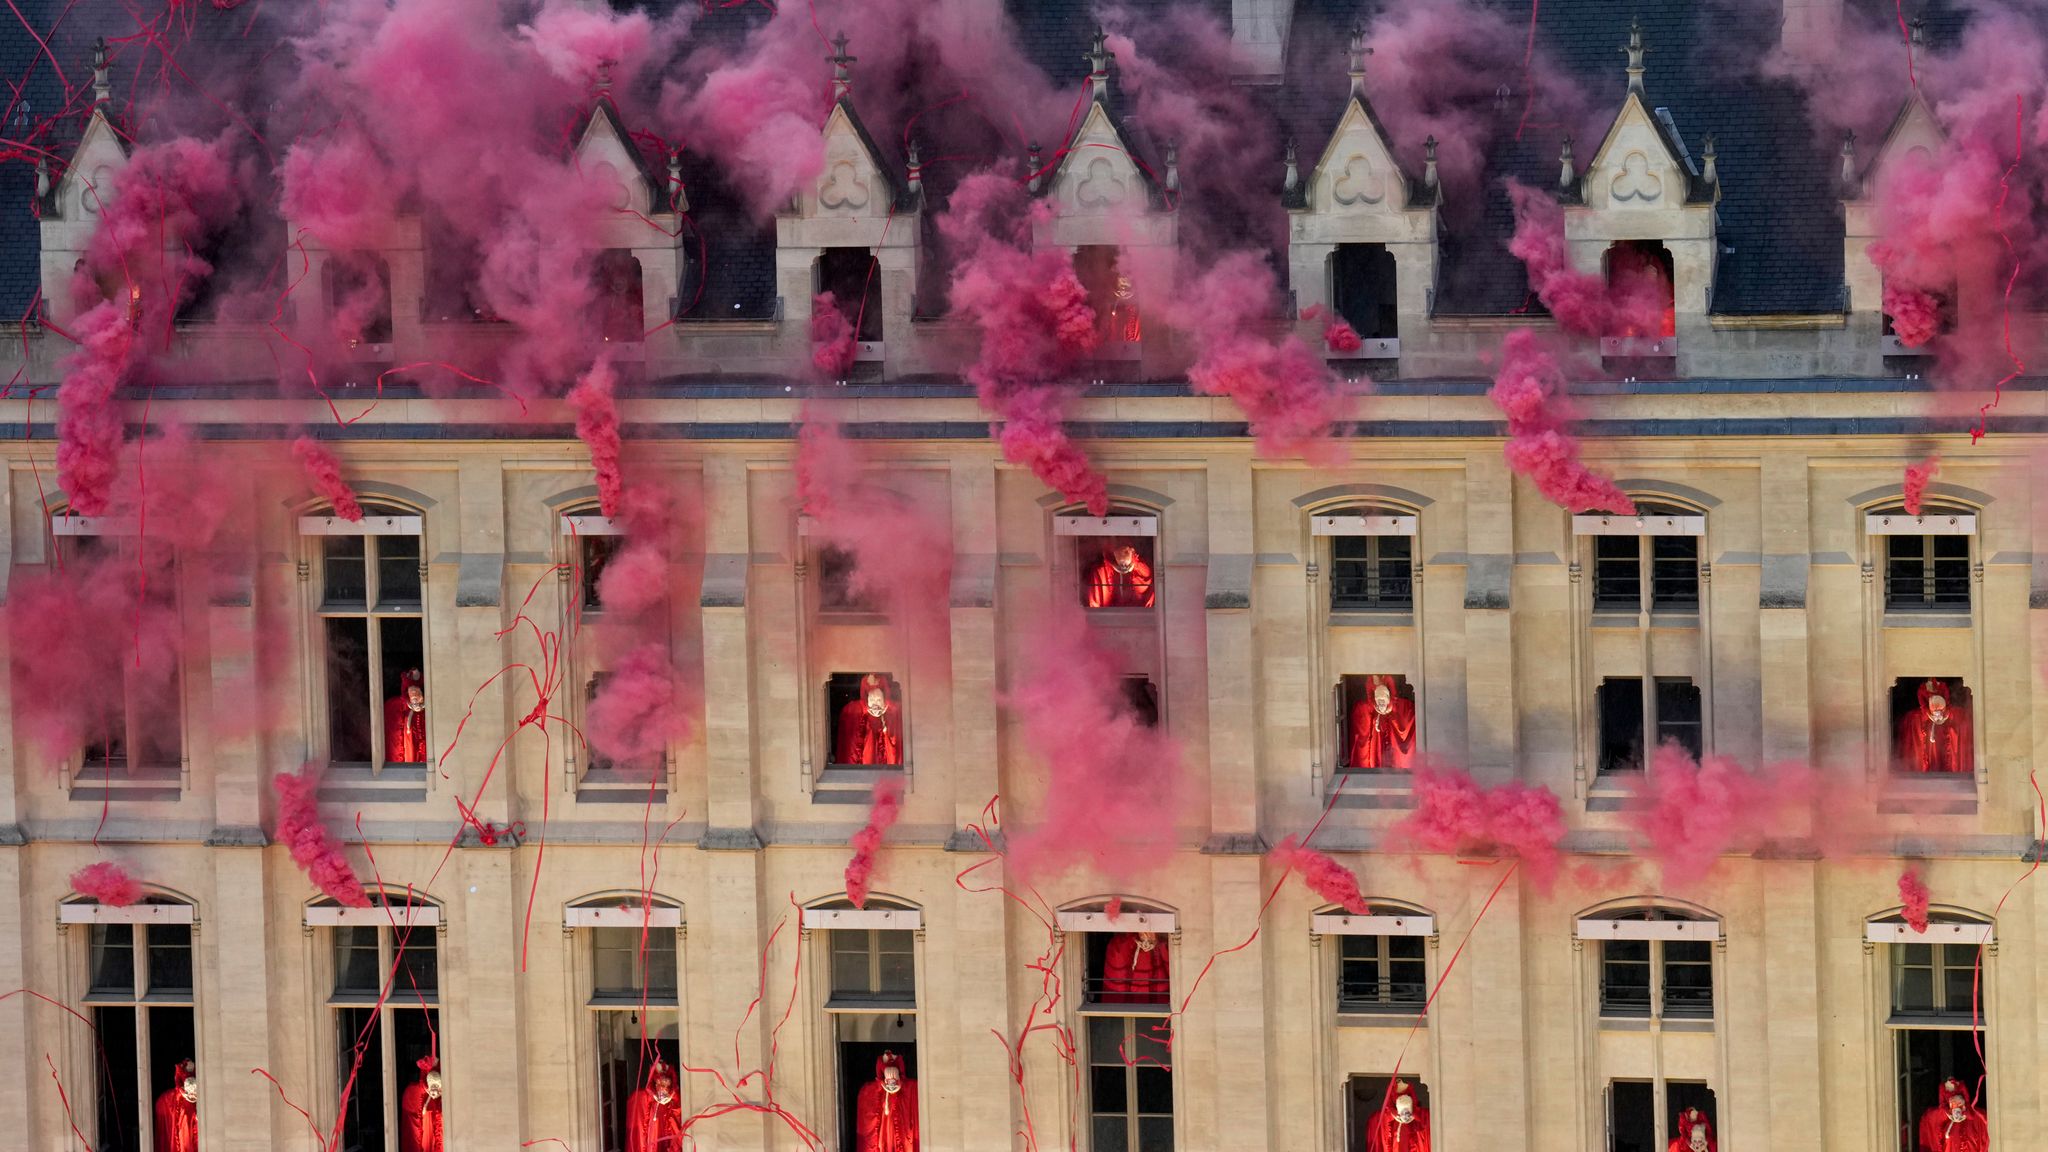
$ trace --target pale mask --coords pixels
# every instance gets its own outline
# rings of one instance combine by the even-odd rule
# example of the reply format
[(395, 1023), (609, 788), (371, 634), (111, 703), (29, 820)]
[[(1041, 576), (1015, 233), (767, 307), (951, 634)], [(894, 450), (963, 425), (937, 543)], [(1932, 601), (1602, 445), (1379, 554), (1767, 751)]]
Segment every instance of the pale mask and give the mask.
[(886, 712), (886, 698), (884, 693), (880, 688), (868, 690), (865, 699), (865, 710), (870, 716), (879, 717)]
[(1944, 723), (1947, 718), (1947, 701), (1945, 697), (1938, 695), (1928, 697), (1928, 715), (1933, 723)]
[(1376, 712), (1383, 715), (1388, 714), (1391, 710), (1391, 702), (1392, 698), (1390, 690), (1385, 685), (1378, 685), (1373, 690), (1372, 697), (1373, 707)]
[(197, 1096), (197, 1083), (195, 1077), (187, 1076), (180, 1085), (181, 1096), (187, 1101), (196, 1102)]
[(1960, 1124), (1967, 1119), (1967, 1106), (1961, 1097), (1951, 1098), (1949, 1105), (1949, 1118), (1952, 1123)]
[(655, 1079), (653, 1087), (653, 1094), (655, 1099), (659, 1104), (666, 1105), (673, 1099), (673, 1083), (665, 1077)]
[(419, 712), (424, 710), (424, 692), (419, 686), (409, 686), (406, 691), (406, 700), (408, 708), (412, 711)]
[(1112, 561), (1114, 566), (1119, 572), (1128, 573), (1132, 571), (1136, 563), (1137, 555), (1134, 548), (1128, 545), (1124, 545), (1115, 549), (1112, 555)]
[(885, 1092), (893, 1095), (901, 1091), (901, 1080), (899, 1071), (894, 1065), (884, 1069), (882, 1079), (882, 1087)]
[(442, 1081), (438, 1073), (428, 1073), (423, 1080), (427, 1099), (432, 1100), (438, 1100), (442, 1093)]
[(1148, 952), (1154, 950), (1157, 942), (1157, 937), (1155, 933), (1147, 931), (1138, 933), (1136, 944), (1138, 950)]
[(1708, 1148), (1707, 1136), (1704, 1127), (1696, 1125), (1690, 1131), (1688, 1147), (1692, 1152), (1705, 1152)]
[(1395, 1118), (1398, 1123), (1405, 1124), (1411, 1123), (1415, 1119), (1413, 1099), (1405, 1094), (1396, 1098), (1395, 1103)]

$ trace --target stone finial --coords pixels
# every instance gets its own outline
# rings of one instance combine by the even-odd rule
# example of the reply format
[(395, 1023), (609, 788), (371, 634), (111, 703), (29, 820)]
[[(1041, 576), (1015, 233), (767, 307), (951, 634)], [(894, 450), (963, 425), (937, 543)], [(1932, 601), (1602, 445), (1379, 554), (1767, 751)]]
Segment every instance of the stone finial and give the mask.
[(826, 59), (833, 65), (833, 98), (835, 102), (846, 98), (850, 91), (850, 65), (858, 59), (847, 54), (846, 49), (849, 43), (849, 39), (842, 29), (832, 41), (836, 53)]
[(915, 139), (907, 143), (906, 156), (907, 182), (908, 191), (913, 198), (922, 196), (922, 165), (919, 151)]
[(1361, 99), (1364, 95), (1364, 85), (1366, 74), (1366, 57), (1372, 54), (1372, 50), (1366, 43), (1365, 32), (1362, 25), (1354, 23), (1350, 32), (1349, 59), (1350, 97)]
[(1108, 99), (1110, 92), (1110, 68), (1115, 56), (1106, 46), (1106, 31), (1099, 25), (1091, 43), (1091, 50), (1085, 56), (1091, 67), (1089, 78), (1092, 99), (1099, 101)]
[(1916, 16), (1909, 23), (1909, 43), (1916, 49), (1924, 49), (1928, 42), (1926, 30), (1926, 22), (1923, 16)]
[(1177, 194), (1180, 189), (1177, 143), (1169, 142), (1165, 145), (1163, 188), (1169, 193)]
[(1034, 194), (1040, 190), (1043, 174), (1042, 148), (1036, 141), (1029, 144), (1027, 160), (1027, 189)]
[(1841, 150), (1841, 164), (1839, 178), (1845, 197), (1854, 198), (1860, 194), (1860, 183), (1854, 131), (1849, 131), (1845, 135)]
[(1296, 144), (1291, 137), (1286, 143), (1284, 154), (1284, 165), (1283, 188), (1286, 192), (1292, 193), (1299, 187), (1300, 177)]
[(612, 71), (615, 61), (608, 59), (598, 61), (595, 88), (598, 95), (603, 96), (608, 96), (611, 90), (613, 82)]
[(1718, 178), (1716, 144), (1714, 135), (1710, 133), (1704, 136), (1702, 158), (1702, 178), (1709, 186), (1718, 185)]
[(36, 162), (35, 169), (36, 176), (35, 191), (36, 201), (41, 202), (47, 200), (52, 186), (48, 157), (39, 155)]
[(111, 86), (108, 59), (108, 47), (103, 37), (95, 41), (92, 50), (92, 59), (94, 102), (95, 106), (109, 103), (111, 99)]
[(1494, 109), (1497, 114), (1505, 114), (1511, 109), (1512, 89), (1507, 83), (1503, 82), (1496, 87), (1494, 94)]
[(681, 167), (681, 147), (670, 151), (667, 167), (671, 206), (678, 215), (689, 212), (689, 205), (686, 188), (682, 180)]
[(1632, 17), (1629, 40), (1620, 50), (1626, 54), (1627, 63), (1628, 91), (1641, 95), (1644, 91), (1645, 56), (1649, 49), (1644, 45), (1643, 31), (1638, 17)]
[(1425, 139), (1425, 165), (1423, 177), (1423, 183), (1426, 188), (1434, 189), (1438, 184), (1438, 140), (1432, 135)]
[(1574, 166), (1572, 137), (1567, 135), (1562, 143), (1559, 155), (1560, 170), (1559, 181), (1559, 191), (1571, 191), (1576, 178)]

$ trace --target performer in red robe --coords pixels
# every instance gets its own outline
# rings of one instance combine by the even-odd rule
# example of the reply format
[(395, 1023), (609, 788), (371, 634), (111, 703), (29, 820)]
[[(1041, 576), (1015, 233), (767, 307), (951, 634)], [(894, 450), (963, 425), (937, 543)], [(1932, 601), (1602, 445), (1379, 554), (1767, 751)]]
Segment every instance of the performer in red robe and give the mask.
[(1415, 749), (1416, 717), (1414, 703), (1396, 693), (1392, 677), (1375, 675), (1368, 678), (1368, 691), (1364, 699), (1357, 701), (1351, 708), (1348, 748), (1345, 763), (1349, 768), (1407, 770), (1411, 768)]
[(431, 1055), (416, 1061), (421, 1073), (419, 1080), (408, 1086), (402, 1094), (399, 1116), (402, 1152), (446, 1152), (442, 1094), (442, 1080), (436, 1068), (438, 1061)]
[(428, 758), (424, 718), (425, 702), (422, 674), (417, 668), (402, 674), (400, 695), (387, 700), (385, 707), (385, 762), (390, 763), (425, 763)]
[(861, 1088), (857, 1101), (857, 1152), (918, 1152), (918, 1102), (916, 1081), (908, 1077), (901, 1056), (886, 1050), (877, 1058), (875, 1079)]
[(1987, 1152), (1989, 1147), (1987, 1122), (1984, 1114), (1971, 1104), (1967, 1087), (1960, 1081), (1952, 1078), (1943, 1081), (1936, 1105), (1925, 1112), (1920, 1121), (1918, 1135), (1920, 1152)]
[(889, 696), (887, 680), (879, 674), (870, 673), (862, 678), (860, 695), (842, 707), (836, 724), (834, 763), (844, 765), (881, 765), (896, 766), (902, 764), (902, 731), (899, 705)]
[(1169, 949), (1155, 932), (1142, 931), (1135, 933), (1119, 933), (1110, 938), (1105, 957), (1102, 1001), (1106, 1003), (1168, 1004), (1170, 994)]
[(1089, 608), (1153, 608), (1155, 600), (1152, 567), (1138, 556), (1136, 548), (1128, 542), (1118, 542), (1092, 572), (1085, 602)]
[(1902, 721), (1899, 730), (1899, 748), (1906, 767), (1911, 771), (1927, 773), (1965, 773), (1972, 768), (1971, 745), (1966, 708), (1949, 699), (1949, 689), (1941, 680), (1928, 679), (1918, 689), (1919, 706)]
[(1666, 1152), (1717, 1152), (1717, 1147), (1713, 1136), (1711, 1123), (1698, 1108), (1686, 1108), (1677, 1118), (1672, 1139), (1668, 1143)]
[(1396, 1080), (1390, 1097), (1370, 1120), (1366, 1134), (1368, 1152), (1431, 1152), (1429, 1111), (1419, 1104), (1412, 1085), (1405, 1081)]
[(679, 1152), (682, 1147), (682, 1126), (681, 1101), (676, 1089), (673, 1071), (658, 1058), (650, 1069), (646, 1084), (632, 1093), (628, 1101), (626, 1152)]
[(194, 1062), (188, 1059), (179, 1063), (174, 1073), (173, 1086), (158, 1097), (154, 1106), (154, 1152), (199, 1152), (199, 1136), (197, 1113), (197, 1085)]

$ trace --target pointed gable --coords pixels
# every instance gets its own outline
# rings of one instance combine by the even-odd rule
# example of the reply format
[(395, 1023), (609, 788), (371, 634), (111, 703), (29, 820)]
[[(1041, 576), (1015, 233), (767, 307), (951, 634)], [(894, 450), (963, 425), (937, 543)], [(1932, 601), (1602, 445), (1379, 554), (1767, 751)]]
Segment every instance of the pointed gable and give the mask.
[(822, 129), (824, 168), (817, 180), (799, 194), (799, 212), (806, 216), (828, 216), (885, 218), (904, 204), (898, 203), (904, 194), (873, 137), (866, 129), (849, 99), (836, 101)]
[(1128, 141), (1101, 100), (1091, 102), (1087, 113), (1069, 141), (1050, 182), (1050, 195), (1062, 216), (1101, 216), (1145, 212), (1153, 201), (1151, 179), (1132, 157)]
[(1900, 109), (1860, 182), (1860, 195), (1869, 196), (1884, 176), (1896, 166), (1930, 164), (1939, 156), (1946, 140), (1945, 133), (1922, 96), (1915, 90)]
[(1580, 182), (1582, 201), (1587, 208), (1624, 210), (1678, 208), (1704, 198), (1696, 190), (1697, 176), (1687, 155), (1662, 122), (1646, 108), (1639, 93), (1630, 91)]
[(579, 170), (615, 184), (617, 190), (609, 206), (618, 211), (644, 216), (656, 209), (654, 196), (657, 183), (608, 100), (600, 98), (574, 150), (574, 160)]
[(129, 154), (127, 147), (106, 117), (103, 109), (96, 107), (90, 115), (84, 133), (52, 195), (55, 217), (72, 222), (95, 220), (102, 206), (111, 199), (119, 174), (127, 165)]
[(1350, 99), (1317, 164), (1310, 193), (1310, 208), (1321, 213), (1355, 214), (1399, 212), (1411, 206), (1411, 185), (1394, 157), (1392, 145), (1369, 105), (1359, 98)]

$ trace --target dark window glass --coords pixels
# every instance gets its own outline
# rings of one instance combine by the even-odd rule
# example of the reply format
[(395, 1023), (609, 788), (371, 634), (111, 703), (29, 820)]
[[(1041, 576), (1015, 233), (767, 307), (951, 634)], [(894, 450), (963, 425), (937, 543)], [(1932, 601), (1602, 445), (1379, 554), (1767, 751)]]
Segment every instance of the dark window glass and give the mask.
[(1173, 1095), (1170, 1053), (1163, 1031), (1164, 1022), (1153, 1018), (1110, 1017), (1098, 1016), (1087, 1019), (1090, 1129), (1095, 1152), (1105, 1148), (1135, 1149), (1139, 1152), (1172, 1152), (1173, 1126)]
[(360, 607), (367, 603), (367, 571), (366, 567), (367, 537), (358, 535), (327, 536), (322, 540), (323, 560), (322, 583), (323, 607)]
[(1378, 244), (1340, 244), (1330, 258), (1333, 309), (1360, 337), (1366, 339), (1395, 338), (1399, 336), (1396, 262), (1386, 246)]
[(1902, 943), (1893, 945), (1893, 1011), (1903, 1015), (1961, 1017), (1981, 1016), (1982, 989), (1977, 986), (1977, 949), (1975, 945)]
[(91, 967), (90, 990), (95, 993), (106, 993), (130, 996), (134, 993), (134, 926), (126, 924), (93, 924), (91, 928)]
[(1650, 1011), (1651, 942), (1636, 940), (1609, 940), (1602, 943), (1601, 1011), (1605, 1016), (1648, 1016)]
[(1594, 536), (1594, 605), (1596, 609), (1639, 611), (1641, 603), (1640, 537), (1616, 535)]
[(1667, 1017), (1692, 1018), (1711, 1018), (1713, 1013), (1712, 944), (1702, 941), (1662, 941), (1663, 965), (1662, 1014)]
[(1340, 950), (1339, 1011), (1350, 1013), (1410, 1013), (1422, 1010), (1428, 994), (1423, 938), (1414, 936), (1342, 936)]
[(185, 926), (166, 926), (147, 927), (148, 993), (152, 996), (174, 996), (190, 998), (193, 988), (193, 956), (190, 931)]
[[(415, 925), (393, 929), (394, 956), (397, 966), (396, 984), (392, 994), (395, 999), (416, 1002), (422, 996), (432, 1003), (438, 990), (437, 928), (433, 926)], [(405, 911), (401, 908), (393, 912), (402, 926), (405, 922)]]
[(627, 342), (641, 340), (645, 326), (643, 307), (643, 275), (640, 263), (628, 250), (611, 249), (599, 252), (593, 262), (592, 275), (594, 325), (605, 342)]
[(1886, 536), (1886, 609), (1893, 611), (1966, 611), (1971, 604), (1970, 537), (1961, 535)]
[(1694, 536), (1660, 536), (1651, 536), (1652, 592), (1652, 606), (1654, 610), (1667, 611), (1695, 610), (1699, 605), (1699, 538)]
[(909, 1005), (915, 1000), (914, 933), (906, 930), (883, 930), (842, 929), (831, 931), (833, 999), (848, 1002), (868, 1002)]
[(341, 763), (367, 763), (372, 759), (371, 710), (367, 694), (369, 677), (368, 620), (363, 617), (328, 617), (324, 622), (326, 637), (326, 681), (328, 697), (328, 739), (331, 760)]
[(1702, 695), (1699, 688), (1686, 679), (1660, 678), (1656, 681), (1657, 743), (1673, 742), (1682, 747), (1696, 762), (1703, 753)]
[(819, 587), (819, 606), (822, 611), (857, 612), (870, 612), (875, 610), (875, 604), (869, 590), (856, 584), (854, 558), (849, 552), (829, 546), (822, 546), (816, 552)]
[(580, 586), (582, 598), (582, 608), (586, 611), (599, 611), (603, 608), (600, 592), (600, 580), (605, 567), (615, 553), (620, 538), (610, 535), (584, 535), (577, 537), (580, 553)]
[(1331, 611), (1409, 610), (1413, 605), (1412, 572), (1412, 537), (1391, 536), (1337, 536), (1332, 538)]
[(862, 341), (877, 341), (883, 339), (883, 314), (881, 302), (881, 279), (878, 262), (867, 248), (834, 247), (823, 249), (819, 261), (819, 291), (832, 294), (833, 303), (856, 333), (855, 338)]
[[(383, 1117), (383, 1051), (379, 1013), (368, 1006), (337, 1009), (336, 1095), (342, 1099), (341, 1148), (380, 1152), (386, 1145)], [(402, 1074), (407, 1067), (401, 1059), (397, 1065)]]
[(645, 933), (638, 927), (607, 927), (592, 929), (594, 960), (594, 993), (598, 999), (621, 999), (637, 1001), (644, 993), (649, 1000), (674, 1000), (679, 987), (674, 932), (668, 929), (647, 928)]
[(140, 1152), (138, 1057), (138, 1033), (137, 1010), (132, 1007), (102, 1007), (92, 1010), (97, 1071), (99, 1140), (95, 1147), (103, 1152)]
[(378, 936), (380, 929), (373, 926), (340, 926), (333, 930), (335, 989), (337, 995), (374, 995), (380, 990), (383, 974), (379, 961)]
[(1617, 1081), (1610, 1082), (1608, 1092), (1609, 1114), (1609, 1147), (1612, 1152), (1660, 1152), (1655, 1143), (1656, 1114), (1653, 1083), (1645, 1081)]
[(421, 577), (420, 573), (421, 543), (417, 535), (377, 536), (374, 543), (377, 560), (379, 609), (401, 611), (418, 610), (421, 600)]
[(1640, 678), (1606, 678), (1598, 688), (1596, 698), (1600, 738), (1599, 771), (1603, 773), (1640, 771), (1642, 766), (1643, 714), (1642, 685)]

